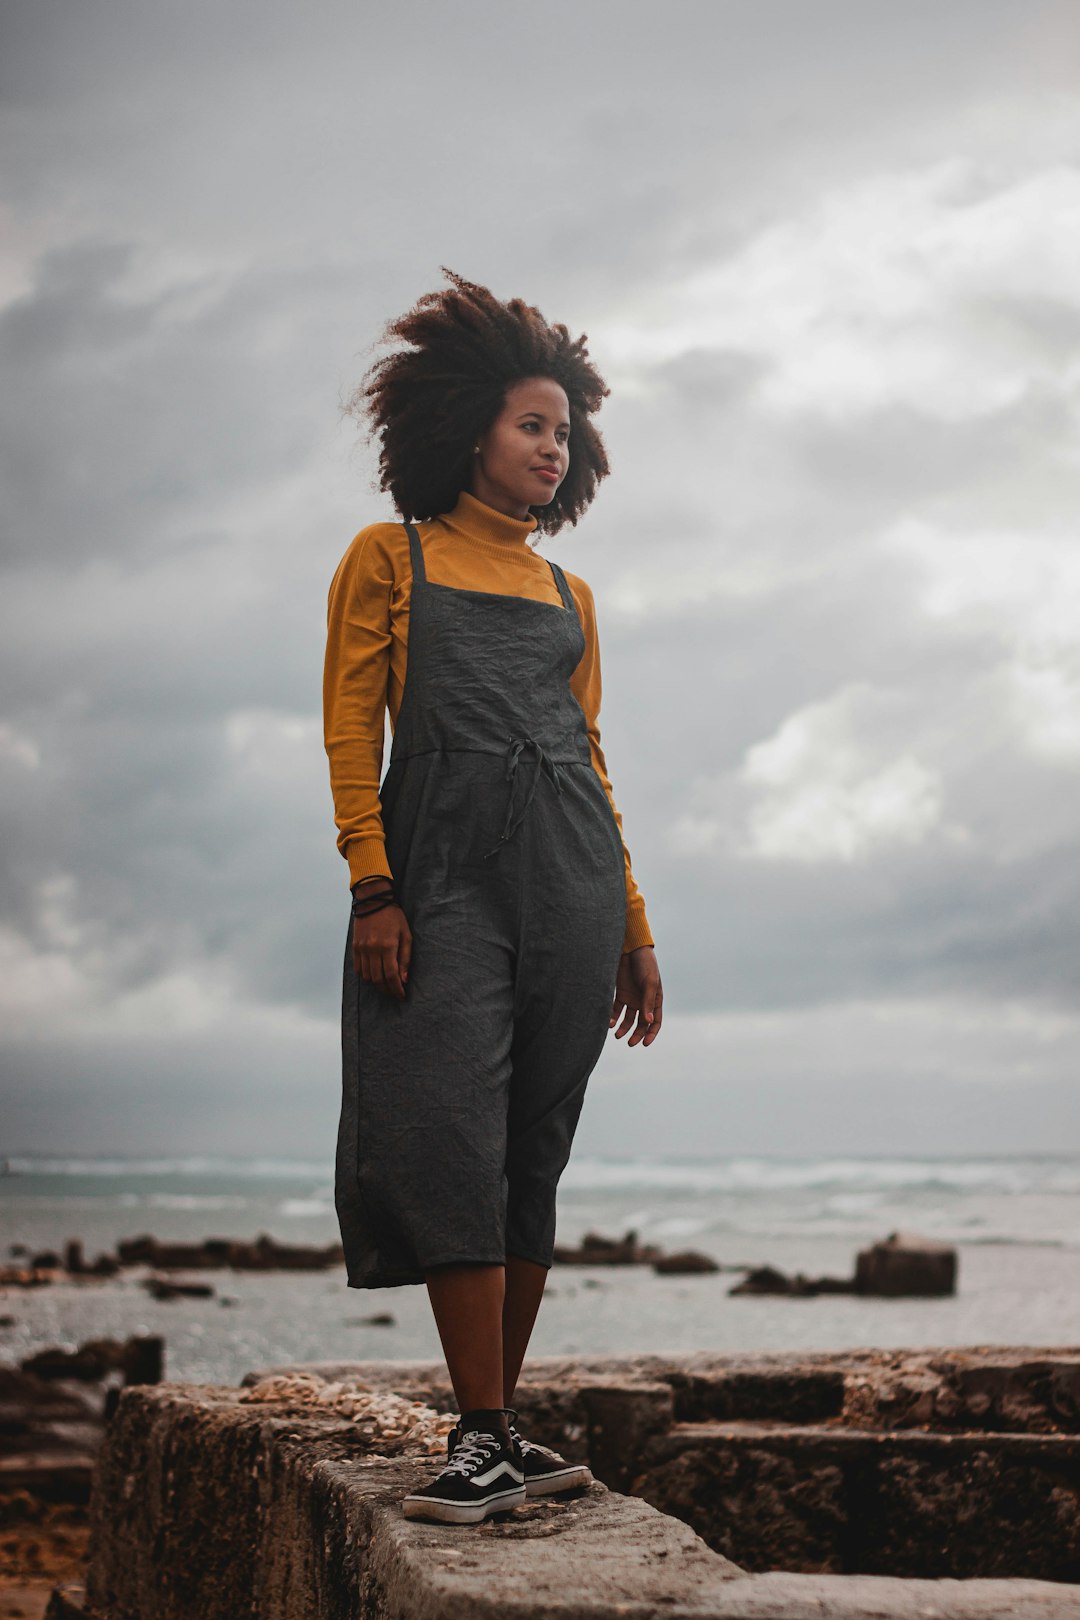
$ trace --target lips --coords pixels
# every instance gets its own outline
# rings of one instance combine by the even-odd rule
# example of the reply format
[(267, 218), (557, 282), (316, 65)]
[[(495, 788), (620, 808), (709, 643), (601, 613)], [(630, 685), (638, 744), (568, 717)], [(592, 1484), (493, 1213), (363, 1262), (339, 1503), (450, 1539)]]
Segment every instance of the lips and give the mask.
[(553, 469), (547, 468), (532, 468), (535, 473), (551, 482), (558, 482), (559, 476), (558, 472)]

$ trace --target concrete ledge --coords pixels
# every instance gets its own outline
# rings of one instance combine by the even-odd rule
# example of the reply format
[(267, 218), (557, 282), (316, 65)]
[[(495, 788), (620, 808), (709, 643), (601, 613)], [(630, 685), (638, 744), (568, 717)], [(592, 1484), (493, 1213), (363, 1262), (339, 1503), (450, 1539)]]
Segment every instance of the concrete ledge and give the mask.
[(99, 1459), (93, 1494), (88, 1611), (97, 1620), (234, 1620), (243, 1613), (276, 1620), (570, 1620), (865, 1620), (1050, 1620), (1080, 1620), (1080, 1588), (1033, 1580), (912, 1581), (885, 1577), (748, 1574), (713, 1550), (684, 1522), (597, 1483), (578, 1496), (535, 1502), (477, 1527), (452, 1527), (403, 1519), (400, 1496), (433, 1473), (434, 1460), (426, 1455), (366, 1456), (351, 1422), (304, 1405), (245, 1403), (240, 1390), (209, 1386), (158, 1385), (125, 1389)]

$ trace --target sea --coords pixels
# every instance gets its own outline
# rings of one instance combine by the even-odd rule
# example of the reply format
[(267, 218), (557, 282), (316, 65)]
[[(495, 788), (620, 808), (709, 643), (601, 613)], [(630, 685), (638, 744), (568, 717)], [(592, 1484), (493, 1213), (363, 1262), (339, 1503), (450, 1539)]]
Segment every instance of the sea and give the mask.
[[(793, 1351), (1011, 1345), (1080, 1348), (1080, 1154), (1015, 1157), (870, 1157), (574, 1158), (559, 1183), (557, 1242), (574, 1246), (588, 1231), (708, 1254), (722, 1269), (702, 1275), (658, 1275), (649, 1267), (552, 1267), (529, 1354)], [(0, 1289), (0, 1363), (14, 1364), (47, 1345), (74, 1347), (89, 1338), (154, 1333), (165, 1337), (167, 1378), (234, 1385), (247, 1373), (296, 1363), (442, 1357), (425, 1287), (350, 1290), (342, 1267), (312, 1273), (200, 1272), (215, 1290), (210, 1298), (155, 1302), (135, 1269), (117, 1278)], [(300, 1159), (208, 1156), (124, 1158), (15, 1155), (0, 1161), (0, 1259), (81, 1239), (88, 1261), (123, 1239), (148, 1233), (161, 1239), (253, 1238), (264, 1232), (283, 1242), (328, 1244), (338, 1239), (330, 1163)], [(811, 1297), (731, 1297), (741, 1268), (769, 1264), (789, 1274), (851, 1276), (858, 1251), (898, 1230), (949, 1242), (958, 1250), (958, 1291), (950, 1298), (886, 1300), (827, 1294)]]

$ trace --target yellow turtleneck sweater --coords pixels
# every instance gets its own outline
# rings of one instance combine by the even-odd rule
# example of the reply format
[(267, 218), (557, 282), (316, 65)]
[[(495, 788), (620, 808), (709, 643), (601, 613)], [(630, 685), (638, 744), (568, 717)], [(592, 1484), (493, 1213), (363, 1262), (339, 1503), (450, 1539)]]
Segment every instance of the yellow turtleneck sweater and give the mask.
[[(338, 568), (330, 588), (324, 686), (324, 726), (340, 851), (349, 864), (350, 884), (377, 874), (393, 877), (387, 861), (378, 790), (382, 772), (385, 710), (394, 729), (406, 679), (411, 577), (408, 539), (402, 523), (371, 524), (356, 535)], [(537, 520), (515, 521), (463, 491), (451, 512), (419, 526), (428, 578), (435, 584), (525, 597), (561, 604), (558, 588), (546, 560), (527, 543)], [(593, 594), (585, 581), (564, 570), (585, 634), (586, 650), (569, 684), (586, 718), (592, 760), (622, 832), (600, 743), (598, 720), (601, 697), (601, 676)], [(627, 904), (624, 952), (653, 941), (624, 840)]]

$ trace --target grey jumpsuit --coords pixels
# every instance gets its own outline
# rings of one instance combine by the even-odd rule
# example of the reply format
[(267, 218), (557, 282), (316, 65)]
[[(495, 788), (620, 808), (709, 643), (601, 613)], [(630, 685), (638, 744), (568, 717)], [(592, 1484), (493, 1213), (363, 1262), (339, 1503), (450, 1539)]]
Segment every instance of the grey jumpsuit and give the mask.
[(402, 1001), (355, 975), (352, 960), (351, 917), (345, 952), (342, 1018), (343, 1084), (334, 1194), (351, 1288), (423, 1283), (425, 1268), (448, 1262), (502, 1262), (511, 1253), (550, 1267), (554, 1253), (556, 1185), (567, 1162), (589, 1077), (606, 1042), (626, 919), (625, 863), (620, 830), (591, 757), (585, 717), (569, 683), (586, 647), (582, 626), (561, 568), (549, 562), (563, 605), (427, 582), (420, 534), (408, 524), (412, 578), (406, 683), (380, 796), (389, 865), (414, 941), (405, 997)]

